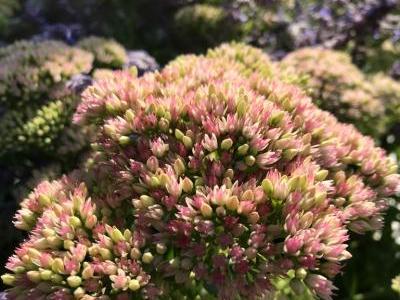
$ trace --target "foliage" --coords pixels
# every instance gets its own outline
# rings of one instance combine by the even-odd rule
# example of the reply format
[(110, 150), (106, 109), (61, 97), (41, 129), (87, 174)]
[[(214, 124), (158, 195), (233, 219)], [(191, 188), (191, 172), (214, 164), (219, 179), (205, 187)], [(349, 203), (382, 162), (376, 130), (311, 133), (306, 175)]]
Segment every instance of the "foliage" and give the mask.
[(210, 46), (215, 46), (224, 41), (237, 37), (238, 33), (238, 29), (235, 29), (235, 25), (224, 10), (223, 8), (205, 4), (195, 4), (191, 6), (186, 6), (177, 11), (174, 17), (174, 22), (176, 34), (176, 38), (183, 48), (198, 51), (203, 51)]
[(20, 3), (19, 0), (2, 0), (0, 4), (0, 33), (2, 33), (6, 32), (10, 21), (10, 19), (16, 12), (20, 7)]

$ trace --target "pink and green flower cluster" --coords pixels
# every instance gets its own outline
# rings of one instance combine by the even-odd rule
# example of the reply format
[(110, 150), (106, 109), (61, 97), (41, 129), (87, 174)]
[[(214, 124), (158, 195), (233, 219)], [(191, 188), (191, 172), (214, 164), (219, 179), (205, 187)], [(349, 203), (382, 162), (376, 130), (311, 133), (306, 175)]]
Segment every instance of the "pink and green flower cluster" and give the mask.
[(88, 73), (92, 68), (93, 57), (92, 54), (81, 49), (67, 46), (66, 44), (56, 41), (33, 42), (27, 41), (21, 41), (6, 47), (0, 51), (0, 104), (7, 107), (19, 107), (24, 103), (29, 103), (41, 101), (45, 101), (55, 85), (65, 82), (74, 75), (82, 73)]
[(55, 181), (44, 181), (23, 201), (15, 219), (16, 227), (30, 232), (29, 237), (15, 252), (6, 265), (10, 272), (2, 276), (3, 282), (11, 287), (7, 291), (8, 299), (133, 299), (256, 299), (274, 293), (274, 280), (280, 277), (288, 278), (293, 286), (307, 288), (312, 294), (324, 299), (331, 299), (335, 288), (330, 280), (341, 272), (342, 263), (352, 256), (347, 250), (350, 230), (360, 234), (380, 227), (387, 199), (397, 192), (400, 183), (397, 167), (371, 139), (360, 134), (353, 126), (341, 124), (329, 113), (321, 110), (297, 87), (280, 81), (278, 76), (266, 76), (256, 70), (243, 74), (243, 64), (226, 57), (194, 56), (178, 57), (159, 73), (148, 73), (138, 79), (130, 71), (119, 71), (98, 81), (86, 90), (74, 118), (78, 124), (97, 124), (98, 134), (85, 170), (81, 170)]
[(377, 137), (385, 132), (386, 119), (385, 104), (380, 97), (374, 90), (373, 84), (356, 66), (352, 64), (350, 56), (345, 53), (321, 48), (302, 48), (291, 53), (284, 58), (281, 64), (283, 69), (290, 68), (302, 75), (308, 77), (306, 85), (309, 91), (309, 95), (314, 99), (315, 103), (323, 109), (330, 111), (342, 121), (352, 123), (364, 133)]

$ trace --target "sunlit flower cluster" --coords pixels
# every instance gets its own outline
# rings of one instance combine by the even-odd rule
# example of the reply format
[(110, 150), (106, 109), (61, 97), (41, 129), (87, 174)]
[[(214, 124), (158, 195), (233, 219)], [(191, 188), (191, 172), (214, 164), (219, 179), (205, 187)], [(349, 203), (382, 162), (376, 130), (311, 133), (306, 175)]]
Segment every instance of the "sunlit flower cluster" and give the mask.
[(232, 62), (239, 63), (238, 67), (244, 76), (249, 76), (255, 72), (256, 72), (266, 78), (278, 78), (286, 83), (291, 83), (296, 84), (304, 88), (306, 87), (306, 76), (296, 71), (291, 67), (281, 68), (279, 64), (271, 60), (267, 54), (260, 49), (238, 42), (222, 43), (218, 48), (210, 49), (207, 53), (207, 57), (214, 58), (225, 59)]
[(373, 136), (378, 136), (384, 132), (385, 120), (385, 108), (380, 98), (375, 95), (371, 90), (371, 84), (365, 76), (351, 61), (350, 56), (341, 52), (320, 48), (304, 48), (295, 51), (286, 56), (281, 63), (284, 69), (289, 67), (295, 69), (299, 74), (308, 76), (307, 86), (309, 90), (309, 94), (318, 106), (335, 114), (339, 120), (355, 124), (356, 127), (363, 132)]
[(30, 232), (29, 238), (17, 249), (6, 265), (10, 272), (2, 276), (3, 282), (12, 287), (6, 291), (9, 299), (142, 299), (256, 299), (274, 292), (273, 280), (279, 277), (288, 278), (294, 286), (310, 289), (310, 293), (326, 300), (331, 299), (335, 288), (330, 280), (341, 271), (342, 262), (352, 257), (347, 248), (350, 230), (360, 233), (380, 227), (386, 199), (398, 191), (399, 181), (396, 165), (369, 138), (362, 135), (352, 126), (339, 123), (331, 114), (322, 111), (297, 87), (266, 76), (258, 71), (243, 73), (243, 64), (223, 57), (181, 56), (157, 73), (148, 73), (139, 78), (128, 71), (120, 71), (100, 79), (86, 90), (74, 118), (78, 124), (97, 124), (99, 131), (87, 169), (53, 181), (44, 181), (23, 201), (15, 219), (16, 227)]
[(37, 101), (47, 97), (53, 87), (58, 83), (68, 80), (74, 75), (91, 71), (93, 58), (92, 54), (78, 48), (70, 47), (61, 42), (53, 41), (35, 42), (21, 41), (6, 47), (0, 51), (0, 104), (9, 107), (15, 107), (28, 102)]
[(94, 56), (94, 63), (95, 67), (100, 68), (121, 68), (126, 63), (128, 58), (125, 48), (120, 44), (114, 40), (106, 38), (92, 36), (87, 38), (82, 39), (77, 45), (79, 47), (87, 51), (91, 52)]

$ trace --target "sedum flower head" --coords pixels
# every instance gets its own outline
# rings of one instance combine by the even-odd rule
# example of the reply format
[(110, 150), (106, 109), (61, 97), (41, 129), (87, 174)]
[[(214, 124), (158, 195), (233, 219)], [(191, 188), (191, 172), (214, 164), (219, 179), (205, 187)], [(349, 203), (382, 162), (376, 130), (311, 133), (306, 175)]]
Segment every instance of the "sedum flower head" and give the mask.
[(68, 124), (78, 99), (77, 95), (70, 95), (49, 102), (36, 109), (28, 107), (24, 110), (9, 110), (2, 118), (0, 122), (0, 133), (2, 137), (0, 144), (0, 156), (24, 152), (46, 151), (45, 152), (54, 150), (55, 142), (64, 129), (64, 127)]
[(211, 58), (215, 58), (226, 59), (231, 62), (238, 64), (237, 68), (240, 68), (244, 76), (249, 76), (253, 73), (256, 72), (266, 78), (278, 78), (282, 81), (299, 85), (299, 86), (306, 87), (305, 81), (306, 77), (296, 72), (290, 67), (282, 68), (277, 63), (272, 61), (266, 53), (260, 49), (238, 42), (232, 42), (228, 43), (224, 43), (217, 47), (208, 51), (207, 56)]
[(331, 279), (340, 272), (342, 262), (352, 256), (347, 250), (349, 229), (358, 232), (379, 228), (386, 197), (393, 195), (400, 185), (395, 165), (382, 150), (375, 147), (371, 139), (363, 136), (351, 126), (339, 123), (332, 115), (319, 109), (296, 87), (265, 76), (257, 71), (245, 75), (239, 64), (231, 60), (201, 56), (181, 56), (157, 73), (148, 73), (138, 78), (128, 71), (120, 71), (97, 81), (83, 93), (83, 99), (73, 119), (80, 124), (97, 124), (99, 130), (87, 172), (77, 173), (52, 182), (44, 181), (22, 202), (14, 223), (17, 227), (30, 232), (29, 238), (16, 251), (7, 264), (10, 273), (3, 275), (3, 282), (12, 287), (6, 291), (11, 300), (31, 296), (53, 299), (184, 299), (255, 299), (273, 293), (273, 281), (278, 277), (287, 278), (292, 286), (302, 286), (323, 299), (331, 299), (334, 289)]
[(383, 133), (385, 122), (385, 110), (381, 99), (370, 90), (371, 85), (360, 70), (356, 66), (351, 63), (350, 57), (346, 54), (341, 52), (320, 48), (302, 48), (287, 55), (283, 60), (281, 64), (283, 69), (290, 68), (294, 69), (298, 74), (307, 76), (308, 78), (306, 86), (309, 90), (310, 95), (318, 106), (335, 114), (341, 121), (353, 123), (363, 132), (373, 136), (378, 136)]
[(106, 38), (93, 36), (82, 39), (78, 42), (77, 46), (93, 54), (94, 58), (94, 65), (99, 68), (120, 68), (126, 63), (128, 59), (126, 51), (123, 46), (114, 40)]
[(43, 98), (47, 97), (56, 84), (67, 81), (74, 75), (91, 71), (93, 58), (92, 54), (78, 48), (72, 48), (61, 42), (55, 41), (32, 42), (28, 41), (21, 41), (6, 47), (0, 51), (0, 103), (5, 106), (10, 107), (15, 107), (27, 102), (39, 101)]

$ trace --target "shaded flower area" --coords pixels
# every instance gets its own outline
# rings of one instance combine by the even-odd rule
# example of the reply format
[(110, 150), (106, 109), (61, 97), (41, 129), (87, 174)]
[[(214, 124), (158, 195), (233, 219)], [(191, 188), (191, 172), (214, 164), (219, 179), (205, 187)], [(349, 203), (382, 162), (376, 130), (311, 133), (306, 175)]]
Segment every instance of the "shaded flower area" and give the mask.
[(307, 290), (309, 294), (326, 300), (331, 299), (336, 290), (331, 281), (339, 273), (344, 262), (352, 256), (347, 250), (350, 231), (359, 234), (380, 228), (387, 198), (393, 196), (400, 186), (396, 164), (368, 137), (362, 135), (353, 126), (340, 123), (332, 115), (317, 108), (299, 87), (281, 80), (266, 66), (245, 71), (244, 66), (229, 55), (214, 56), (222, 49), (217, 49), (204, 56), (180, 56), (159, 72), (146, 74), (139, 78), (131, 71), (117, 71), (100, 78), (82, 93), (83, 99), (74, 116), (75, 123), (86, 126), (95, 124), (98, 133), (90, 157), (82, 168), (55, 181), (42, 181), (22, 203), (15, 217), (15, 227), (29, 232), (29, 236), (17, 249), (6, 265), (10, 272), (2, 276), (3, 282), (11, 287), (6, 292), (8, 299), (185, 299), (256, 299), (273, 295), (276, 289), (275, 280), (281, 278), (288, 280), (295, 294)]

